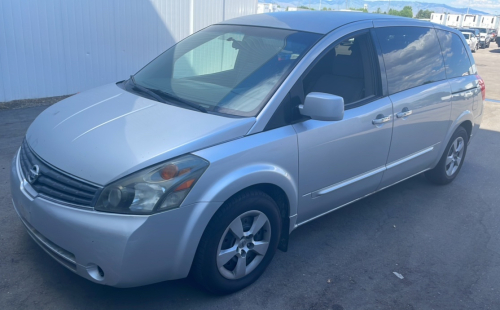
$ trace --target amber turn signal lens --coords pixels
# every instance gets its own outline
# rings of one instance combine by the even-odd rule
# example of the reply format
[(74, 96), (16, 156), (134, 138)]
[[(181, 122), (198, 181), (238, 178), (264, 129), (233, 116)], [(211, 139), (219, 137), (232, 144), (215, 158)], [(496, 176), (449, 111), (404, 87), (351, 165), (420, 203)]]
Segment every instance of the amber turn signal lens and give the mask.
[(184, 190), (190, 188), (193, 184), (195, 180), (196, 179), (191, 179), (189, 180), (188, 180), (183, 183), (176, 188), (175, 191), (179, 191)]
[(179, 168), (175, 165), (171, 164), (169, 165), (168, 165), (161, 170), (160, 175), (164, 180), (169, 180), (173, 178), (177, 175), (178, 169)]

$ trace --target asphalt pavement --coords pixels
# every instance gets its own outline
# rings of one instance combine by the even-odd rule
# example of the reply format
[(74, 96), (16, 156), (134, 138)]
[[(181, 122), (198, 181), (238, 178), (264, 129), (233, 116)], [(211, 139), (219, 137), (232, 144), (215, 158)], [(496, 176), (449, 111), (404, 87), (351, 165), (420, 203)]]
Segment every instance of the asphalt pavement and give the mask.
[[(120, 289), (98, 285), (79, 277), (57, 263), (31, 240), (12, 207), (9, 185), (9, 168), (12, 157), (19, 146), (30, 123), (46, 106), (0, 110), (0, 309), (282, 309), (500, 309), (500, 103), (486, 101), (482, 127), (469, 147), (464, 166), (454, 182), (446, 187), (429, 184), (423, 176), (417, 176), (300, 227), (291, 234), (288, 253), (278, 252), (265, 274), (249, 288), (228, 296), (213, 296), (201, 290), (188, 280), (170, 281), (138, 288)], [(479, 50), (475, 55), (479, 74), (485, 79), (488, 99), (500, 101), (500, 49), (493, 43), (489, 49)]]

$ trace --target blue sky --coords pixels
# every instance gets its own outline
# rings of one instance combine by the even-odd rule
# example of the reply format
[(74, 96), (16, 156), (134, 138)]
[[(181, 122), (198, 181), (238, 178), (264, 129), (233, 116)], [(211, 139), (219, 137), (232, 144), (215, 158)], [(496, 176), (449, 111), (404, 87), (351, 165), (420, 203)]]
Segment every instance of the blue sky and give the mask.
[[(500, 15), (500, 0), (396, 0), (399, 1), (418, 2), (439, 3), (446, 4), (453, 7), (460, 8), (467, 8), (470, 2), (470, 7), (474, 9), (483, 11), (492, 14), (496, 15)], [(305, 3), (309, 0), (300, 0), (294, 1), (286, 0), (282, 2), (298, 2)], [(259, 2), (280, 2), (280, 0), (259, 0)], [(325, 3), (328, 3), (329, 0), (321, 0)], [(390, 1), (388, 0), (376, 0), (379, 1)], [(318, 2), (320, 0), (314, 0), (314, 2)], [(371, 0), (364, 0), (369, 1)]]
[[(480, 10), (491, 13), (491, 14), (500, 15), (500, 0), (442, 0), (437, 0), (421, 1), (415, 0), (420, 2), (441, 3), (446, 4), (453, 7), (462, 8), (467, 8), (470, 1), (470, 7), (477, 10)], [(414, 0), (407, 0), (413, 2)], [(402, 1), (408, 1), (406, 0), (399, 0)]]

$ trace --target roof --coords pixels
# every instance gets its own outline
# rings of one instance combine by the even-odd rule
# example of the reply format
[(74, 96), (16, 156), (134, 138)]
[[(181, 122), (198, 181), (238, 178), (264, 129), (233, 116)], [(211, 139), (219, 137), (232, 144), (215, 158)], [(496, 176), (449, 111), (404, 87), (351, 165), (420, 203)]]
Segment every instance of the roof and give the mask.
[(343, 25), (354, 22), (365, 20), (391, 19), (410, 20), (406, 18), (389, 15), (357, 12), (329, 11), (294, 11), (290, 12), (279, 12), (262, 14), (248, 15), (224, 21), (218, 24), (242, 25), (257, 26), (304, 31), (325, 34)]

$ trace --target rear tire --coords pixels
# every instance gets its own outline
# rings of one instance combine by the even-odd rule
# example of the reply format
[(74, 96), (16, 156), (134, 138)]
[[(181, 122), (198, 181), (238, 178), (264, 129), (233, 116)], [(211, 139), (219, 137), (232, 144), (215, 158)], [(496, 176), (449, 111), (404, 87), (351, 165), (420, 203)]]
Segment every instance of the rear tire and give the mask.
[(465, 159), (467, 149), (468, 139), (469, 137), (467, 131), (461, 125), (452, 136), (446, 148), (444, 153), (435, 168), (426, 172), (425, 173), (426, 178), (431, 182), (436, 184), (443, 185), (451, 183), (457, 176), (462, 166)]
[(247, 190), (230, 198), (215, 214), (208, 225), (202, 237), (196, 253), (191, 271), (191, 275), (201, 287), (214, 294), (226, 294), (238, 291), (250, 285), (260, 277), (271, 261), (275, 253), (280, 239), (281, 223), (279, 208), (274, 200), (264, 192), (256, 190)]

